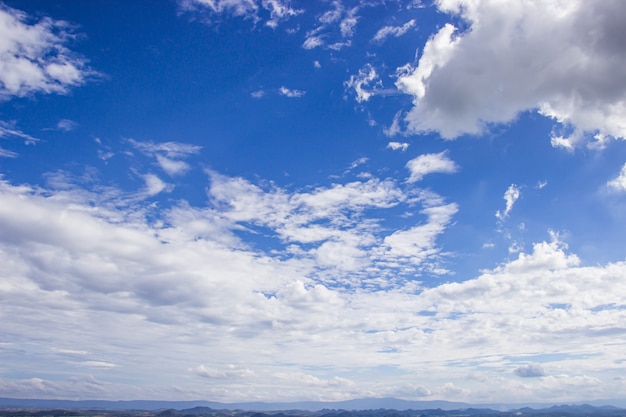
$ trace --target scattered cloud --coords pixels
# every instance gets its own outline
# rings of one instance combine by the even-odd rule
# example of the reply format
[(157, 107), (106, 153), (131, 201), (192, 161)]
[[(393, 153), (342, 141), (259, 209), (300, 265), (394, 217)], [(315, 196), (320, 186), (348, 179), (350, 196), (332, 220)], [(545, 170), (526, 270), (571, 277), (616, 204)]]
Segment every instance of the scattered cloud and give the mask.
[(619, 175), (615, 178), (607, 182), (607, 186), (613, 190), (622, 192), (626, 191), (626, 164), (624, 164), (621, 169)]
[(354, 36), (356, 26), (359, 20), (358, 13), (361, 8), (370, 5), (366, 3), (350, 8), (346, 8), (341, 0), (332, 0), (330, 9), (321, 14), (317, 20), (318, 24), (315, 28), (308, 31), (302, 46), (305, 49), (312, 49), (325, 46), (330, 49), (339, 50), (352, 44), (350, 38)]
[(424, 176), (434, 173), (446, 173), (451, 174), (457, 172), (459, 169), (458, 165), (447, 156), (447, 151), (435, 154), (423, 154), (409, 161), (406, 165), (410, 172), (410, 175), (406, 182), (412, 183), (417, 182), (422, 180)]
[(72, 120), (68, 119), (63, 119), (58, 122), (56, 128), (58, 129), (56, 130), (67, 131), (65, 132), (70, 131), (75, 129), (78, 127), (78, 123)]
[(0, 138), (7, 137), (17, 137), (23, 139), (25, 144), (30, 145), (35, 144), (41, 140), (23, 132), (15, 127), (14, 124), (5, 122), (0, 120)]
[(404, 152), (408, 149), (409, 145), (408, 143), (404, 142), (396, 142), (392, 141), (387, 144), (387, 148), (395, 151), (396, 150), (400, 150)]
[(191, 155), (199, 153), (202, 148), (201, 146), (185, 144), (178, 142), (166, 142), (156, 143), (148, 141), (143, 142), (128, 138), (128, 142), (134, 147), (140, 151), (155, 158), (158, 165), (170, 176), (182, 175), (188, 171), (190, 167), (183, 159)]
[(306, 92), (302, 90), (292, 89), (286, 88), (288, 87), (281, 86), (279, 89), (279, 94), (290, 98), (298, 98), (303, 97), (306, 93)]
[(265, 95), (265, 91), (261, 89), (256, 91), (255, 91), (251, 93), (251, 97), (256, 99), (260, 99), (261, 98)]
[(405, 34), (412, 28), (416, 25), (416, 21), (413, 19), (401, 26), (386, 26), (377, 31), (372, 41), (382, 43), (389, 37), (399, 37)]
[(5, 149), (1, 147), (0, 148), (0, 157), (11, 158), (15, 158), (19, 156), (16, 152)]
[(509, 215), (515, 203), (520, 197), (520, 189), (516, 184), (511, 184), (505, 192), (503, 197), (506, 203), (504, 211), (502, 213), (499, 209), (496, 213), (496, 217), (501, 221), (504, 221)]
[(158, 177), (153, 174), (147, 174), (143, 176), (146, 186), (145, 190), (148, 196), (153, 196), (158, 194), (162, 192), (171, 190), (171, 187), (169, 186)]
[(356, 95), (356, 100), (360, 103), (368, 101), (375, 92), (376, 87), (382, 86), (380, 79), (374, 68), (370, 64), (366, 64), (363, 68), (360, 69), (358, 74), (350, 76), (350, 79), (344, 83), (345, 89), (353, 89)]
[(464, 1), (448, 0), (436, 3), (441, 11), (462, 18), (469, 27), (463, 33), (451, 24), (446, 24), (426, 43), (417, 67), (406, 66), (398, 73), (397, 88), (414, 97), (414, 105), (405, 118), (410, 133), (438, 132), (442, 137), (450, 139), (463, 134), (482, 134), (491, 124), (510, 123), (522, 112), (536, 110), (547, 117), (554, 119), (558, 125), (571, 127), (575, 135), (553, 138), (553, 142), (569, 148), (588, 137), (626, 137), (626, 101), (622, 100), (626, 92), (626, 72), (614, 68), (626, 68), (626, 45), (617, 39), (624, 39), (624, 26), (620, 23), (626, 7), (622, 1), (595, 1), (591, 3), (580, 0), (564, 3), (545, 0), (534, 2), (520, 2), (505, 10), (495, 3), (487, 0)]
[(289, 7), (289, 1), (283, 0), (178, 0), (181, 11), (189, 13), (197, 13), (208, 12), (211, 16), (219, 18), (223, 14), (246, 19), (252, 20), (255, 24), (260, 21), (264, 21), (266, 26), (275, 28), (283, 21), (284, 21), (303, 12), (303, 11)]
[(6, 100), (15, 97), (22, 97), (37, 93), (47, 94), (51, 93), (64, 94), (68, 92), (69, 88), (83, 84), (95, 73), (87, 67), (85, 59), (70, 51), (66, 46), (74, 37), (71, 26), (66, 22), (43, 17), (38, 23), (29, 24), (29, 15), (0, 3), (0, 38), (4, 39), (0, 46), (0, 99)]

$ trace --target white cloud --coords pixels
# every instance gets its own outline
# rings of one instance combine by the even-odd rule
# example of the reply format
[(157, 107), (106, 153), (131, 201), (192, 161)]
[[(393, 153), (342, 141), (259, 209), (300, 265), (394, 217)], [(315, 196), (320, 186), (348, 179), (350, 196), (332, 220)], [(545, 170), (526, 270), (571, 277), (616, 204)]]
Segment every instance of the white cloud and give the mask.
[(0, 157), (13, 158), (19, 157), (18, 156), (18, 154), (16, 152), (5, 149), (1, 147), (0, 148)]
[(254, 372), (249, 369), (245, 369), (239, 368), (236, 366), (231, 364), (227, 366), (220, 369), (208, 367), (204, 365), (200, 365), (194, 369), (193, 368), (193, 373), (205, 378), (224, 379), (236, 379), (245, 378), (249, 377), (254, 376)]
[(306, 93), (305, 91), (294, 89), (290, 89), (286, 87), (282, 86), (279, 89), (279, 94), (290, 98), (298, 98), (303, 97)]
[(186, 162), (179, 160), (171, 159), (156, 153), (155, 157), (160, 167), (167, 173), (171, 176), (179, 175), (183, 174), (189, 170), (190, 166)]
[[(571, 126), (575, 132), (574, 139), (594, 136), (598, 131), (602, 137), (626, 138), (626, 70), (626, 44), (620, 41), (625, 37), (623, 21), (626, 5), (620, 0), (572, 1), (520, 1), (503, 8), (500, 2), (491, 0), (441, 0), (436, 3), (440, 10), (462, 18), (470, 27), (462, 33), (448, 23), (428, 41), (416, 68), (408, 67), (398, 75), (397, 85), (400, 90), (414, 97), (414, 108), (405, 115), (409, 133), (437, 131), (445, 138), (453, 138), (466, 133), (479, 134), (487, 130), (490, 124), (512, 122), (521, 111), (536, 110), (564, 126)], [(552, 141), (565, 146), (575, 146), (572, 140), (561, 137)]]
[(311, 36), (307, 37), (302, 46), (303, 48), (308, 50), (316, 48), (323, 45), (324, 43), (321, 37), (319, 36)]
[(251, 97), (254, 98), (258, 99), (263, 97), (265, 94), (264, 90), (260, 89), (262, 90), (258, 90), (251, 93)]
[(412, 28), (415, 26), (416, 21), (413, 19), (401, 26), (386, 26), (377, 31), (372, 41), (381, 43), (385, 41), (389, 37), (399, 37), (405, 34)]
[(356, 96), (356, 100), (360, 103), (368, 101), (375, 93), (376, 87), (381, 87), (381, 81), (376, 71), (370, 64), (366, 64), (363, 68), (360, 69), (358, 75), (351, 75), (349, 80), (343, 83), (346, 89), (354, 89)]
[(355, 29), (359, 19), (358, 13), (362, 7), (370, 6), (377, 3), (363, 3), (351, 8), (346, 8), (341, 0), (333, 0), (331, 3), (331, 8), (323, 13), (318, 19), (318, 25), (306, 33), (306, 38), (302, 46), (305, 49), (312, 49), (325, 46), (329, 49), (338, 50), (351, 45), (351, 39), (355, 33)]
[(208, 11), (214, 15), (220, 15), (224, 14), (252, 20), (255, 23), (264, 19), (266, 25), (275, 29), (280, 22), (288, 19), (301, 13), (302, 11), (297, 9), (291, 8), (288, 0), (179, 0), (179, 7), (186, 12), (199, 12)]
[(24, 139), (24, 143), (28, 145), (35, 144), (41, 140), (27, 134), (16, 128), (13, 124), (4, 122), (5, 121), (0, 121), (0, 138), (8, 136), (11, 137), (16, 137)]
[[(559, 402), (578, 400), (591, 386), (600, 398), (612, 398), (624, 388), (610, 377), (622, 375), (623, 348), (614, 341), (623, 335), (626, 263), (585, 267), (553, 233), (551, 242), (536, 243), (530, 253), (520, 253), (516, 259), (461, 282), (435, 282), (428, 288), (418, 279), (443, 253), (434, 245), (458, 208), (433, 194), (409, 194), (392, 181), (373, 179), (293, 192), (270, 185), (262, 188), (245, 180), (211, 173), (207, 207), (194, 207), (182, 202), (155, 212), (149, 202), (127, 201), (114, 192), (109, 200), (76, 188), (42, 189), (0, 182), (0, 265), (1, 314), (22, 319), (3, 322), (5, 350), (9, 342), (30, 358), (23, 371), (35, 376), (60, 372), (74, 376), (67, 380), (44, 379), (0, 380), (0, 395), (10, 397), (66, 398), (67, 392), (82, 398), (181, 398), (181, 390), (192, 399), (205, 395), (219, 401), (239, 401), (252, 398), (283, 400), (334, 399), (402, 394), (410, 398), (431, 397), (458, 400), (534, 401), (547, 395)], [(406, 204), (422, 204), (420, 220), (406, 230), (387, 229), (383, 221), (366, 215), (367, 211), (392, 210)], [(540, 361), (551, 372), (527, 385), (514, 372), (538, 361), (537, 352), (555, 351)], [(268, 233), (277, 238), (271, 251), (252, 246), (247, 233), (261, 240)], [(143, 374), (151, 379), (136, 386), (101, 382), (98, 377), (130, 381)], [(83, 377), (86, 367), (95, 377)]]
[(162, 192), (163, 191), (168, 191), (172, 188), (169, 186), (158, 177), (153, 174), (147, 174), (143, 176), (146, 186), (145, 191), (148, 196), (153, 196)]
[(78, 127), (78, 123), (72, 120), (68, 119), (61, 119), (57, 124), (56, 128), (59, 130), (66, 131), (70, 131), (75, 129)]
[(12, 97), (22, 97), (37, 93), (54, 93), (63, 94), (68, 92), (69, 88), (83, 84), (94, 72), (87, 67), (84, 59), (71, 52), (66, 46), (73, 38), (71, 27), (67, 22), (55, 20), (46, 17), (33, 24), (28, 24), (29, 17), (24, 13), (0, 4), (0, 72), (0, 99), (8, 99)]
[(400, 150), (403, 152), (404, 152), (408, 149), (409, 145), (408, 143), (404, 142), (396, 142), (392, 141), (387, 144), (387, 148), (393, 150)]
[(505, 200), (506, 204), (504, 211), (501, 213), (499, 209), (496, 213), (496, 217), (501, 221), (507, 218), (515, 203), (519, 199), (520, 195), (520, 189), (516, 184), (511, 184), (507, 189), (504, 194), (503, 199)]
[(181, 175), (187, 172), (191, 167), (185, 162), (182, 159), (194, 154), (199, 153), (202, 148), (201, 146), (186, 144), (178, 142), (166, 142), (156, 143), (148, 141), (143, 142), (128, 138), (128, 142), (134, 147), (142, 152), (155, 158), (157, 163), (168, 175), (173, 176)]
[(621, 169), (619, 175), (615, 178), (607, 182), (607, 186), (617, 191), (623, 192), (626, 191), (626, 164), (624, 164)]
[(457, 172), (459, 169), (458, 165), (447, 156), (447, 151), (435, 154), (423, 154), (409, 161), (406, 165), (410, 172), (410, 175), (406, 182), (412, 183), (420, 181), (425, 176), (432, 173), (446, 173), (451, 174)]

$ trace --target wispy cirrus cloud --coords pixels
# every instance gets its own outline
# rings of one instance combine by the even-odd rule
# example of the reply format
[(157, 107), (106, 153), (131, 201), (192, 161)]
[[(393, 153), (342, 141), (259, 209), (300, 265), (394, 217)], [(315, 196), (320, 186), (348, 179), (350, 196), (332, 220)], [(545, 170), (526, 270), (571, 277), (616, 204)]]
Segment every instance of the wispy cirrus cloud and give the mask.
[(386, 26), (378, 30), (374, 37), (372, 39), (373, 42), (382, 43), (389, 37), (399, 37), (405, 34), (417, 24), (414, 18), (409, 21), (401, 26)]
[(188, 13), (198, 13), (207, 12), (218, 19), (222, 14), (249, 19), (256, 23), (260, 21), (264, 21), (266, 26), (275, 28), (283, 21), (302, 13), (302, 10), (291, 8), (289, 0), (179, 0), (178, 3), (181, 10)]

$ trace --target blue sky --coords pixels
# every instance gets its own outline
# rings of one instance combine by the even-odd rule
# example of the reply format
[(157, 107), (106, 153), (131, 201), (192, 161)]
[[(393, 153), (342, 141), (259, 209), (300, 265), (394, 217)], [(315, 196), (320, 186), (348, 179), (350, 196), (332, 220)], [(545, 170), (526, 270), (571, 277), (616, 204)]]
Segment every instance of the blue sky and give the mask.
[(626, 290), (626, 52), (624, 26), (626, 6), (622, 1), (371, 0), (367, 1), (207, 0), (54, 2), (4, 1), (0, 12), (0, 397), (96, 399), (204, 399), (218, 401), (339, 400), (372, 397), (479, 402), (559, 402), (625, 398)]

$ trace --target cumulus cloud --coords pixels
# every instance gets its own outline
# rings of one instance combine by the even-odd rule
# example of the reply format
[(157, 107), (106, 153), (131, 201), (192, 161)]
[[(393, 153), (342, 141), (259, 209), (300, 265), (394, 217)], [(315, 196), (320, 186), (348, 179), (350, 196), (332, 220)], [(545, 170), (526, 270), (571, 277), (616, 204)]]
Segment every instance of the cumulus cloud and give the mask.
[(410, 172), (410, 175), (406, 182), (413, 183), (422, 180), (424, 176), (434, 173), (446, 173), (451, 174), (457, 172), (459, 168), (458, 165), (447, 156), (447, 151), (435, 154), (423, 154), (409, 161), (406, 165)]
[(290, 98), (298, 98), (303, 97), (306, 93), (305, 91), (296, 89), (290, 89), (282, 85), (279, 89), (279, 94)]
[(416, 21), (413, 19), (401, 26), (386, 26), (378, 30), (372, 40), (380, 43), (384, 42), (387, 38), (392, 37), (400, 37), (406, 33), (415, 26)]
[(626, 5), (619, 0), (573, 1), (521, 1), (503, 9), (498, 2), (487, 0), (440, 0), (436, 3), (440, 10), (461, 18), (470, 26), (463, 33), (451, 24), (445, 25), (425, 44), (417, 67), (407, 66), (398, 72), (397, 86), (400, 90), (414, 97), (414, 106), (406, 115), (407, 133), (439, 132), (443, 138), (453, 138), (463, 134), (481, 134), (493, 124), (512, 122), (523, 111), (538, 111), (574, 133), (570, 135), (557, 135), (556, 142), (571, 147), (584, 138), (626, 137), (626, 70), (626, 45), (620, 41), (625, 35), (623, 21)]
[(368, 101), (375, 93), (376, 87), (381, 87), (381, 81), (375, 69), (370, 64), (366, 64), (356, 75), (351, 75), (349, 80), (343, 83), (346, 89), (353, 89), (356, 95), (356, 100), (360, 103)]
[(280, 22), (288, 19), (301, 13), (303, 11), (290, 7), (288, 0), (179, 0), (179, 7), (186, 12), (208, 12), (212, 15), (218, 17), (223, 14), (252, 20), (255, 23), (264, 20), (266, 25), (275, 29)]
[(68, 92), (70, 88), (85, 83), (89, 77), (95, 74), (86, 64), (85, 59), (70, 51), (66, 45), (74, 38), (71, 25), (67, 22), (55, 20), (45, 17), (34, 23), (30, 24), (31, 18), (21, 11), (0, 4), (0, 37), (3, 41), (0, 45), (0, 98), (5, 100), (14, 97), (22, 97), (37, 93), (54, 93), (63, 94)]
[(501, 221), (502, 221), (508, 217), (515, 203), (520, 197), (520, 189), (516, 184), (511, 184), (507, 189), (504, 194), (503, 199), (505, 200), (506, 204), (504, 211), (502, 213), (499, 209), (496, 213), (496, 217)]
[(518, 376), (526, 378), (529, 377), (542, 377), (546, 375), (543, 367), (539, 364), (530, 364), (524, 365), (519, 367), (514, 370), (514, 373)]

